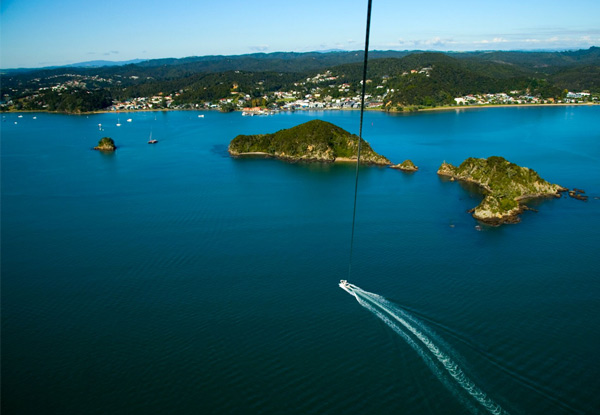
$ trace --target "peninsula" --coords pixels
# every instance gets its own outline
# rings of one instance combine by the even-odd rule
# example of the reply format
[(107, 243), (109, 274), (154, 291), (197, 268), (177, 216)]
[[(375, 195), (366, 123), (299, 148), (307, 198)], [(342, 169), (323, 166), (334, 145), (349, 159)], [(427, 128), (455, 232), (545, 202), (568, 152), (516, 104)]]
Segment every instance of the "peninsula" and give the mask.
[(114, 140), (109, 137), (104, 137), (99, 140), (98, 146), (94, 147), (94, 150), (107, 151), (113, 151), (117, 150), (115, 145)]
[[(261, 155), (267, 157), (272, 157), (288, 161), (344, 162), (353, 162), (357, 161), (358, 137), (335, 125), (321, 120), (313, 120), (288, 129), (284, 129), (271, 134), (251, 135), (239, 135), (230, 142), (228, 150), (231, 156), (238, 157), (256, 155)], [(376, 153), (365, 140), (361, 141), (361, 164), (366, 164), (386, 166), (392, 164), (387, 158)]]
[(438, 175), (476, 184), (482, 188), (485, 194), (483, 201), (471, 211), (474, 218), (488, 224), (495, 226), (505, 223), (516, 223), (520, 221), (519, 214), (528, 208), (519, 202), (528, 199), (549, 196), (560, 197), (560, 193), (569, 190), (556, 184), (552, 184), (541, 178), (535, 171), (525, 167), (521, 167), (500, 157), (494, 156), (487, 159), (480, 158), (468, 158), (457, 167), (444, 162), (437, 171)]

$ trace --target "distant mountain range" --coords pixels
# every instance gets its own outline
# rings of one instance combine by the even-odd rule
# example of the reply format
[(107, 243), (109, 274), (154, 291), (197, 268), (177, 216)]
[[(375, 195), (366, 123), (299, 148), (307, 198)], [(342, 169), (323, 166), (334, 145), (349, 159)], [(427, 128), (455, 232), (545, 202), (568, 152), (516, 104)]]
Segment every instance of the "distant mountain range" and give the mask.
[(97, 60), (82, 62), (65, 65), (61, 67), (94, 67), (115, 66), (119, 66), (131, 64), (136, 64), (146, 61), (143, 59), (134, 59), (133, 60), (121, 61), (117, 61)]
[[(74, 68), (89, 69), (123, 67), (135, 65), (138, 69), (175, 66), (186, 71), (201, 72), (223, 72), (231, 70), (257, 71), (299, 72), (324, 68), (363, 61), (363, 51), (349, 51), (331, 50), (329, 51), (307, 52), (301, 53), (289, 52), (258, 53), (239, 55), (213, 55), (178, 58), (166, 58), (146, 60), (138, 59), (123, 61), (94, 60), (66, 65), (40, 68), (3, 69), (2, 73), (7, 74), (16, 72), (59, 71), (64, 68)], [(521, 68), (543, 72), (575, 65), (596, 64), (600, 63), (600, 47), (592, 47), (586, 50), (568, 51), (486, 51), (464, 52), (433, 52), (420, 50), (404, 51), (369, 51), (369, 60), (385, 58), (401, 58), (408, 55), (427, 53), (443, 54), (454, 58), (508, 64), (517, 66)]]
[(144, 59), (132, 59), (134, 60), (120, 61), (97, 60), (81, 62), (71, 64), (63, 65), (52, 66), (37, 68), (18, 68), (0, 69), (1, 73), (29, 72), (31, 71), (44, 70), (66, 68), (95, 68), (102, 67), (119, 66), (131, 64), (136, 64), (145, 61)]

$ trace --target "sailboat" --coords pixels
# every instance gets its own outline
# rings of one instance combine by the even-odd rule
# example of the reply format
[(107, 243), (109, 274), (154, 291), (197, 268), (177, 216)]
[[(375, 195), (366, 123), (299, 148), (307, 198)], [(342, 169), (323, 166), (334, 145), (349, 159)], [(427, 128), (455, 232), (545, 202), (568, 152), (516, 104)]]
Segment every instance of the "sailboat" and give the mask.
[(155, 144), (159, 141), (158, 140), (154, 139), (152, 139), (152, 133), (151, 131), (150, 136), (148, 142), (148, 144)]
[(116, 126), (118, 127), (122, 126), (121, 125), (119, 118), (118, 119)]

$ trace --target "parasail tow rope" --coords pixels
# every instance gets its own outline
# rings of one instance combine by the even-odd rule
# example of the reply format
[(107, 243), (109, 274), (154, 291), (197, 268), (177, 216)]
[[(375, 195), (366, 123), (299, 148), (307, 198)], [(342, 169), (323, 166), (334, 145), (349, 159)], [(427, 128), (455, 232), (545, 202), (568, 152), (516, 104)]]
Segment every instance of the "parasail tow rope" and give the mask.
[(352, 228), (350, 246), (348, 277), (350, 278), (352, 263), (354, 238), (357, 197), (358, 184), (362, 137), (363, 121), (367, 75), (367, 68), (369, 44), (370, 24), (372, 0), (368, 0), (365, 45), (363, 68), (360, 115), (360, 122), (358, 144), (356, 170), (355, 179), (354, 200), (352, 222)]

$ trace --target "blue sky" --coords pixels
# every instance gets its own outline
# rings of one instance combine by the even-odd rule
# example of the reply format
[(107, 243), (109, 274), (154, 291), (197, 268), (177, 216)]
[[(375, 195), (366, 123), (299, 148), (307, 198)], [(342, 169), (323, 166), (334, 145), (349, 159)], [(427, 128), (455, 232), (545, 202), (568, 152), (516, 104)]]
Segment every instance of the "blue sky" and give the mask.
[[(79, 0), (0, 0), (0, 68), (51, 66), (94, 60), (120, 60), (281, 51), (301, 52), (332, 49), (355, 50), (363, 48), (367, 0), (345, 0), (262, 1), (220, 0), (204, 1), (160, 0), (83, 1)], [(371, 49), (386, 50), (407, 50), (419, 49), (447, 51), (537, 49), (577, 49), (600, 45), (600, 0), (546, 1), (535, 0), (471, 1), (424, 0), (405, 2), (390, 0), (373, 0)]]

